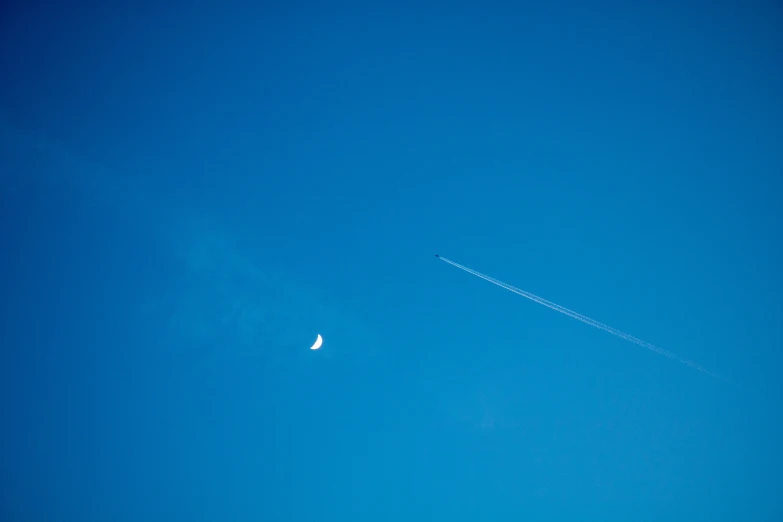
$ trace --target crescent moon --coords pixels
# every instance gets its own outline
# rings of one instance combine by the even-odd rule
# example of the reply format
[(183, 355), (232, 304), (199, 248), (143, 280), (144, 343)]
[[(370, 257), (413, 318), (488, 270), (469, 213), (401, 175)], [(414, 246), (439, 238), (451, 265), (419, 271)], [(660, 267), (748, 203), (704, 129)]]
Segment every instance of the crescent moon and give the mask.
[(323, 340), (320, 334), (318, 334), (315, 343), (309, 348), (312, 350), (316, 350), (320, 348), (322, 346)]

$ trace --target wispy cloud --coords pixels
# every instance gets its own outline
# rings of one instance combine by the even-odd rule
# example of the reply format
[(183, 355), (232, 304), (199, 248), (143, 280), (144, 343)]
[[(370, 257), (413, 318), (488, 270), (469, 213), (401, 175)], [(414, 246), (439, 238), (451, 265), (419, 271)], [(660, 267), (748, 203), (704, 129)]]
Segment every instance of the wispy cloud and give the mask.
[(220, 216), (205, 216), (203, 212), (170, 201), (134, 180), (133, 175), (120, 168), (109, 168), (73, 154), (68, 148), (37, 135), (20, 131), (0, 120), (0, 175), (6, 195), (64, 190), (77, 194), (82, 201), (109, 204), (113, 210), (145, 217), (140, 227), (154, 226), (156, 235), (164, 235), (162, 257), (173, 261), (173, 280), (154, 298), (140, 305), (143, 317), (163, 326), (167, 348), (192, 361), (197, 366), (218, 358), (255, 354), (262, 356), (310, 345), (318, 332), (324, 336), (326, 347), (332, 350), (338, 340), (361, 339), (365, 328), (340, 306), (338, 295), (332, 302), (318, 297), (297, 276), (252, 256), (220, 222)]

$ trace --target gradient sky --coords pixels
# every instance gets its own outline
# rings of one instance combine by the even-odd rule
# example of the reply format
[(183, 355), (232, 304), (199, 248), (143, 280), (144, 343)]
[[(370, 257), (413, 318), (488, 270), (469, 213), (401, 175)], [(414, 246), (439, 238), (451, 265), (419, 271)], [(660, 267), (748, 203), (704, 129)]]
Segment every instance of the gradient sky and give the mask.
[[(778, 521), (783, 519), (781, 399), (783, 238), (783, 10), (778, 2), (572, 2), (506, 5), (294, 4), (247, 9), (229, 4), (120, 7), (5, 2), (0, 13), (0, 304), (0, 519), (11, 521), (400, 521)], [(556, 302), (699, 363), (733, 381), (729, 385), (507, 292), (436, 260), (437, 253)], [(325, 337), (322, 351), (307, 350), (319, 332)]]

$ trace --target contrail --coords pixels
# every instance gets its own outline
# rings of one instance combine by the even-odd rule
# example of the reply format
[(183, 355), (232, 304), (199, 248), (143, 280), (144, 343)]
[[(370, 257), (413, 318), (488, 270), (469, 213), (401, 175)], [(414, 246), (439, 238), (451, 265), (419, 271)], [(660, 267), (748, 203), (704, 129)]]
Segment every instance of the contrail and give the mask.
[(693, 362), (681, 358), (673, 353), (595, 320), (531, 293), (520, 289), (459, 264), (436, 254), (439, 259), (445, 262), (478, 277), (519, 295), (594, 327), (609, 333), (688, 366), (718, 379), (726, 381), (726, 379)]

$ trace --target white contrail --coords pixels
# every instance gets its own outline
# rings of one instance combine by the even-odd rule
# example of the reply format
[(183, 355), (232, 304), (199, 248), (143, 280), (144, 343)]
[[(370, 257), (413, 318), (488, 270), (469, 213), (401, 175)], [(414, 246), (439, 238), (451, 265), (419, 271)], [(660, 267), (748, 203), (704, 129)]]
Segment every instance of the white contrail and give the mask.
[(438, 258), (451, 265), (512, 292), (527, 298), (535, 302), (543, 305), (589, 325), (609, 333), (679, 362), (711, 376), (725, 381), (726, 379), (716, 374), (693, 362), (681, 358), (673, 353), (658, 347), (650, 343), (571, 310), (529, 292), (520, 289), (471, 269), (445, 258), (438, 256)]

